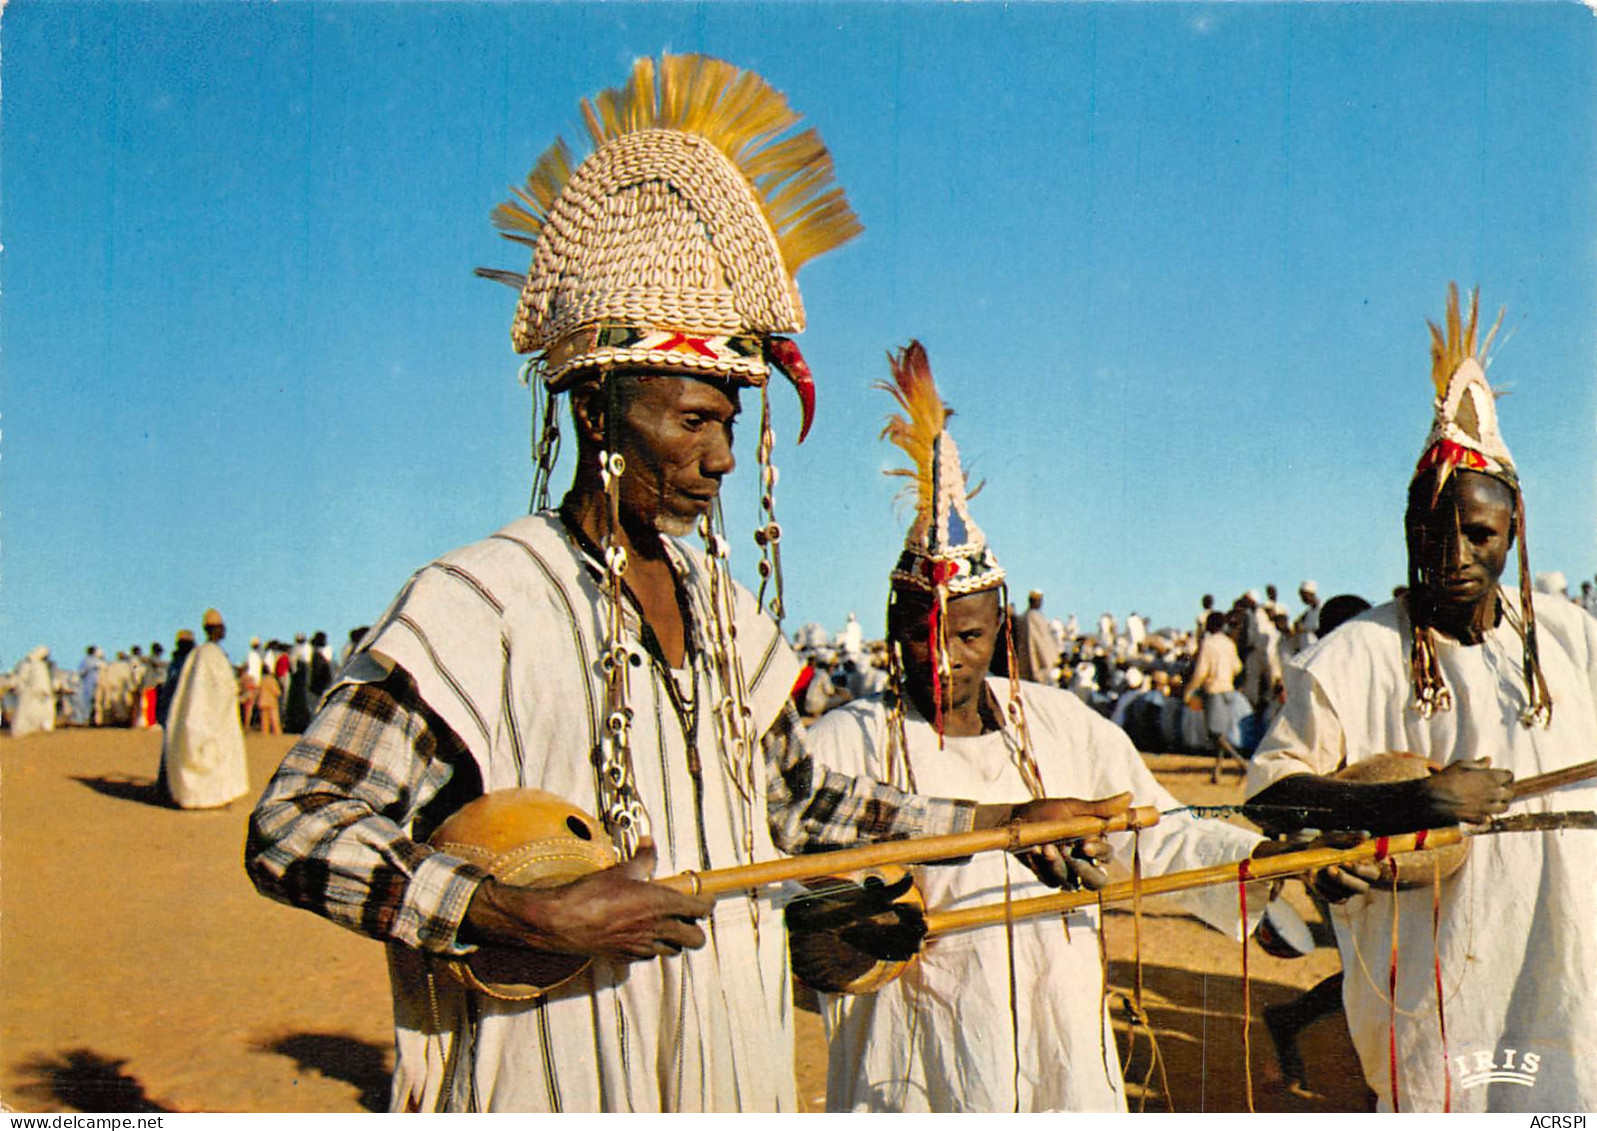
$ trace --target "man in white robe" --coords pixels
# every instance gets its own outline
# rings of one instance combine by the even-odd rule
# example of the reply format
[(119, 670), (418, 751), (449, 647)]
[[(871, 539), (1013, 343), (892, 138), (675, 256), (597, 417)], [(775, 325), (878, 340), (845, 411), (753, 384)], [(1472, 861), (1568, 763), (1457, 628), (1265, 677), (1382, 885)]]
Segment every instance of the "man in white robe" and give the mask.
[[(832, 997), (824, 1009), (830, 1036), (827, 1107), (828, 1111), (1124, 1111), (1126, 1106), (1114, 1035), (1102, 995), (1098, 912), (1089, 907), (1065, 917), (1050, 916), (1015, 922), (1013, 960), (1018, 1016), (1018, 1044), (1012, 1032), (1009, 993), (1010, 953), (1002, 924), (931, 939), (906, 975), (875, 993)], [(1172, 810), (1181, 804), (1153, 779), (1123, 732), (1067, 691), (1022, 682), (1019, 689), (1044, 786), (1051, 795), (1097, 798), (1130, 792), (1132, 804)], [(1014, 754), (1018, 739), (1012, 722), (980, 736), (938, 738), (931, 724), (912, 708), (904, 722), (917, 789), (932, 794), (992, 799), (1020, 796), (1025, 788)], [(1144, 875), (1203, 867), (1247, 857), (1261, 838), (1232, 825), (1176, 813), (1140, 835)], [(1007, 889), (1015, 901), (1050, 890), (1004, 854), (986, 854), (956, 866), (917, 867), (913, 873), (930, 909), (948, 910), (1000, 901)], [(884, 777), (889, 747), (887, 711), (880, 696), (856, 701), (826, 715), (809, 734), (816, 761), (840, 772)], [(1240, 939), (1237, 897), (1232, 884), (1172, 896), (1215, 928)], [(997, 704), (1008, 700), (1009, 683), (990, 676), (986, 694)], [(1110, 837), (1121, 869), (1129, 866), (1131, 837)]]
[(839, 646), (846, 656), (853, 656), (862, 652), (864, 645), (863, 629), (854, 613), (849, 612), (846, 624), (839, 635)]
[(12, 738), (20, 738), (32, 733), (48, 732), (54, 729), (56, 713), (52, 671), (48, 647), (41, 645), (30, 652), (15, 668), (12, 677), (12, 692), (15, 698), (15, 708), (12, 714), (11, 732)]
[(163, 738), (163, 779), (173, 803), (184, 809), (220, 808), (245, 795), (249, 788), (244, 742), (238, 716), (238, 684), (231, 662), (221, 645), (226, 632), (222, 617), (214, 608), (204, 613), (205, 640), (187, 660), (174, 693)]
[[(1589, 1053), (1597, 1044), (1597, 833), (1508, 833), (1474, 839), (1465, 867), (1443, 882), (1440, 950), (1447, 1038), (1445, 1058), (1435, 1001), (1430, 887), (1398, 892), (1399, 1105), (1404, 1111), (1442, 1110), (1450, 1069), (1452, 1110), (1590, 1110), (1597, 1102), (1597, 1069)], [(1401, 603), (1384, 604), (1337, 630), (1287, 667), (1288, 702), (1252, 762), (1248, 791), (1261, 801), (1266, 788), (1293, 775), (1327, 774), (1384, 751), (1409, 751), (1442, 765), (1466, 765), (1485, 757), (1493, 768), (1526, 777), (1590, 759), (1597, 730), (1597, 623), (1553, 599), (1536, 598), (1542, 664), (1556, 707), (1551, 728), (1525, 729), (1516, 719), (1524, 688), (1515, 688), (1521, 639), (1512, 626), (1518, 602), (1504, 594), (1505, 619), (1476, 645), (1440, 640), (1437, 655), (1457, 707), (1422, 720), (1410, 707), (1405, 639), (1411, 627)], [(1379, 886), (1334, 908), (1349, 1026), (1370, 1086), (1390, 1111), (1387, 973), (1392, 951), (1392, 893)], [(1588, 783), (1514, 805), (1513, 812), (1597, 809), (1597, 788)], [(1532, 1086), (1514, 1081), (1465, 1086), (1483, 1052), (1501, 1069), (1513, 1069), (1529, 1053), (1540, 1062)], [(1441, 814), (1425, 824), (1450, 824)]]
[[(1597, 736), (1597, 624), (1560, 598), (1530, 597), (1518, 474), (1497, 430), (1494, 399), (1474, 350), (1476, 318), (1460, 319), (1454, 291), (1446, 336), (1434, 330), (1437, 420), (1410, 486), (1406, 519), (1410, 582), (1405, 599), (1382, 605), (1336, 629), (1287, 668), (1287, 703), (1253, 760), (1248, 791), (1260, 805), (1303, 806), (1321, 828), (1362, 828), (1379, 834), (1483, 820), (1496, 814), (1597, 810), (1597, 786), (1588, 781), (1514, 802), (1508, 782), (1591, 760)], [(1578, 828), (1474, 837), (1465, 864), (1439, 887), (1396, 891), (1372, 884), (1369, 869), (1337, 870), (1320, 884), (1326, 895), (1345, 900), (1335, 911), (1348, 1022), (1368, 1083), (1385, 1111), (1590, 1111), (1597, 1107), (1597, 833)], [(1340, 768), (1388, 751), (1410, 751), (1443, 768), (1423, 780), (1384, 785), (1354, 784), (1326, 777)], [(1505, 590), (1499, 579), (1517, 538), (1521, 592)], [(1395, 1003), (1388, 993), (1388, 968), (1396, 960)]]
[[(643, 882), (650, 876), (739, 865), (806, 848), (965, 829), (1010, 819), (1017, 807), (912, 797), (883, 785), (816, 771), (788, 702), (798, 664), (756, 597), (731, 581), (713, 511), (733, 462), (732, 433), (742, 391), (783, 366), (804, 393), (809, 374), (787, 334), (802, 327), (795, 286), (753, 185), (716, 115), (724, 91), (736, 89), (746, 117), (792, 122), (786, 103), (757, 76), (699, 56), (639, 60), (626, 90), (609, 92), (626, 124), (559, 184), (543, 181), (563, 162), (541, 161), (533, 185), (555, 214), (581, 219), (543, 230), (523, 209), (510, 226), (540, 238), (512, 335), (518, 350), (539, 353), (548, 394), (569, 393), (578, 467), (566, 498), (420, 570), (370, 632), (258, 803), (245, 855), (260, 891), (389, 943), (396, 1029), (393, 1110), (588, 1111), (783, 1111), (795, 1108), (792, 1004), (784, 934), (769, 889), (716, 902)], [(515, 787), (541, 787), (599, 815), (627, 862), (551, 888), (514, 887), (426, 839), (446, 816), (479, 795)], [(533, 1001), (504, 1001), (448, 981), (436, 964), (491, 944), (592, 959), (583, 974)], [(805, 238), (811, 252), (843, 242), (856, 228), (839, 192)], [(635, 326), (639, 304), (700, 311), (706, 325)], [(804, 146), (782, 150), (803, 158), (791, 172), (822, 193), (830, 160)], [(629, 247), (637, 274), (613, 273), (617, 240)], [(1046, 801), (1018, 812), (1051, 820), (1070, 808)], [(699, 529), (711, 552), (699, 553), (675, 541)], [(687, 112), (703, 135), (673, 117), (646, 128), (654, 115)], [(676, 101), (656, 88), (668, 76)]]
[(1095, 669), (1091, 662), (1080, 662), (1074, 668), (1068, 690), (1086, 705), (1091, 706), (1094, 702), (1098, 690)]
[(1304, 651), (1319, 639), (1320, 628), (1321, 604), (1317, 583), (1312, 580), (1304, 580), (1299, 587), (1299, 596), (1306, 606), (1293, 627), (1293, 633), (1297, 640), (1296, 648), (1298, 652)]
[[(1002, 571), (968, 512), (956, 450), (938, 415), (925, 422), (916, 414), (908, 422), (890, 421), (888, 432), (912, 457), (936, 450), (940, 486), (927, 491), (893, 575), (888, 629), (902, 662), (904, 684), (890, 700), (878, 695), (832, 711), (810, 731), (816, 762), (845, 774), (864, 774), (929, 792), (996, 802), (1025, 794), (1107, 799), (1171, 811), (1181, 805), (1154, 780), (1124, 733), (1066, 690), (987, 676), (1003, 631)], [(1126, 1110), (1124, 1087), (1104, 997), (1097, 908), (1013, 923), (1013, 950), (1003, 924), (932, 938), (902, 976), (876, 992), (831, 998), (824, 1007), (830, 1038), (827, 1095), (828, 1111), (1003, 1112)], [(1231, 825), (1174, 812), (1140, 835), (1145, 875), (1207, 866), (1247, 858), (1262, 838)], [(946, 910), (1042, 895), (1048, 888), (1004, 854), (987, 854), (957, 864), (920, 867), (913, 870), (929, 909)], [(1227, 885), (1177, 896), (1216, 928), (1242, 938), (1236, 890)], [(914, 343), (894, 372), (909, 406), (942, 402), (910, 381), (917, 369)], [(1070, 855), (1065, 883), (1103, 884), (1102, 853)], [(1109, 837), (1116, 862), (1129, 867), (1131, 834)], [(959, 590), (937, 593), (942, 578), (954, 578)], [(928, 618), (943, 621), (933, 637)]]

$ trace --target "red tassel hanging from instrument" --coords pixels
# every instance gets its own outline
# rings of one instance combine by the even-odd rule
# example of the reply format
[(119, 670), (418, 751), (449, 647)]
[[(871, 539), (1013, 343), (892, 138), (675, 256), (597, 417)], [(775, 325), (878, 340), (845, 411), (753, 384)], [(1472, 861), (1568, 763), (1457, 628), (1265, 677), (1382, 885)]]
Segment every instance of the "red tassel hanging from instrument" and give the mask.
[(940, 601), (933, 600), (928, 607), (928, 641), (934, 718), (933, 723), (941, 750), (943, 741), (943, 690), (941, 677), (943, 662), (943, 655), (940, 647), (941, 635)]
[[(1392, 900), (1391, 945), (1388, 984), (1389, 1026), (1389, 1076), (1393, 1113), (1401, 1113), (1396, 1029), (1398, 1016), (1396, 991), (1398, 978), (1399, 944), (1399, 917), (1397, 868), (1392, 868)], [(1375, 858), (1378, 862), (1388, 857), (1388, 838), (1382, 837), (1377, 839), (1377, 853)]]

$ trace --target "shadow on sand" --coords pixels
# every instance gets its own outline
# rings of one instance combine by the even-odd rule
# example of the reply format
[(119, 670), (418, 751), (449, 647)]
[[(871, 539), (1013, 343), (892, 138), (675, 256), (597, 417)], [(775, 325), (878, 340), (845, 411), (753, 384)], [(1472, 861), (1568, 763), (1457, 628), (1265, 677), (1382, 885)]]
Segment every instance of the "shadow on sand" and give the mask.
[(17, 1071), (29, 1080), (17, 1088), (18, 1094), (51, 1106), (59, 1105), (75, 1111), (114, 1113), (162, 1113), (176, 1110), (161, 1105), (147, 1097), (142, 1083), (121, 1071), (127, 1060), (112, 1060), (85, 1047), (32, 1058), (19, 1065)]
[(104, 775), (92, 777), (74, 775), (73, 779), (100, 794), (120, 800), (125, 800), (165, 809), (175, 808), (154, 779), (121, 775)]
[(391, 1071), (391, 1048), (346, 1035), (321, 1033), (290, 1033), (283, 1036), (254, 1042), (257, 1049), (289, 1057), (300, 1071), (315, 1072), (325, 1077), (349, 1083), (358, 1089), (360, 1106), (367, 1111), (387, 1112)]

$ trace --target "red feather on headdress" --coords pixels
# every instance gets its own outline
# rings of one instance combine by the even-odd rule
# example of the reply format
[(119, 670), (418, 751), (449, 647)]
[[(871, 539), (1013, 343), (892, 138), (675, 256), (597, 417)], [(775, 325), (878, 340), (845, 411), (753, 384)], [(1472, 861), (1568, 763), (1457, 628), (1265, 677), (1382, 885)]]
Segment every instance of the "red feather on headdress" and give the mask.
[(904, 415), (890, 415), (880, 435), (888, 439), (908, 456), (914, 465), (910, 468), (893, 469), (887, 473), (912, 479), (916, 482), (917, 509), (923, 513), (930, 511), (934, 502), (933, 462), (934, 446), (951, 414), (936, 388), (925, 350), (918, 340), (912, 340), (905, 349), (889, 357), (893, 382), (879, 381), (873, 386), (891, 394), (902, 409)]

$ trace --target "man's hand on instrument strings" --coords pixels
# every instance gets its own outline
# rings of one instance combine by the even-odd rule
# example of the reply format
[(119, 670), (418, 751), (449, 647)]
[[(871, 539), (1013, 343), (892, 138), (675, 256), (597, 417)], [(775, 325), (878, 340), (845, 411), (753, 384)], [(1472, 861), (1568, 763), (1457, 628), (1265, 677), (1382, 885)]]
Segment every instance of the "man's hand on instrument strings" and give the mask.
[[(1110, 878), (1104, 866), (1113, 855), (1113, 848), (1099, 835), (1076, 840), (1044, 845), (1018, 854), (1018, 858), (1048, 886), (1074, 890), (1084, 887), (1096, 891), (1108, 885)], [(1131, 804), (1131, 793), (1125, 792), (1112, 797), (1094, 800), (1071, 798), (1046, 798), (1016, 806), (1011, 812), (1011, 820), (1023, 822), (1061, 820), (1085, 816), (1108, 818), (1123, 815)]]
[(713, 902), (709, 897), (685, 895), (646, 881), (655, 869), (656, 855), (652, 839), (645, 838), (631, 860), (552, 889), (515, 887), (489, 879), (477, 889), (464, 919), (473, 941), (517, 945), (550, 952), (603, 958), (615, 962), (631, 962), (680, 953), (683, 948), (696, 949), (706, 944), (706, 933), (694, 922), (710, 914)]

